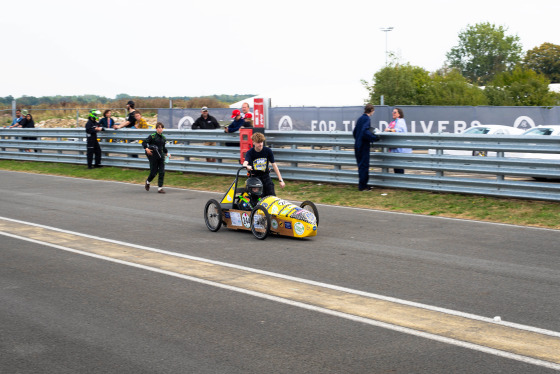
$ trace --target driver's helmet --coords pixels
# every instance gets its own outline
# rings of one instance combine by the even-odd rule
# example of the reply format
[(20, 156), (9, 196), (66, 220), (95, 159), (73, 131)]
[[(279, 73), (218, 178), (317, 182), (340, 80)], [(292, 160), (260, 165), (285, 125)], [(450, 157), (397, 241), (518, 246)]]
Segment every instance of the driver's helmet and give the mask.
[(246, 192), (251, 196), (255, 196), (257, 197), (262, 196), (263, 192), (263, 185), (260, 179), (255, 177), (251, 177), (247, 179), (246, 184)]
[(94, 121), (98, 121), (101, 114), (101, 112), (100, 111), (96, 109), (91, 109), (89, 113), (89, 118), (93, 119)]

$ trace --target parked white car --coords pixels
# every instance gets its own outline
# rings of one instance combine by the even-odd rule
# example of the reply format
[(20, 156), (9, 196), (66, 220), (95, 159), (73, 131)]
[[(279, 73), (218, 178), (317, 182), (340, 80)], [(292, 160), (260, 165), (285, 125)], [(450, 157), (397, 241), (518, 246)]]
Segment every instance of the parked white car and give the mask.
[(480, 125), (478, 126), (474, 126), (469, 128), (461, 134), (467, 134), (471, 135), (475, 134), (496, 135), (516, 135), (521, 134), (525, 131), (511, 126), (497, 125)]
[[(464, 131), (461, 135), (479, 135), (477, 134), (486, 135), (520, 135), (525, 131), (511, 126), (497, 125), (489, 124), (491, 125), (485, 125), (473, 126)], [(447, 155), (472, 156), (496, 156), (496, 152), (492, 152), (480, 151), (454, 150), (444, 150), (443, 153)], [(428, 154), (436, 154), (436, 150), (430, 149)]]
[(534, 127), (524, 132), (523, 135), (534, 136), (544, 135), (546, 136), (550, 135), (551, 136), (560, 136), (560, 125), (551, 125), (547, 126), (543, 125), (538, 125), (540, 126)]
[[(560, 136), (560, 125), (539, 125), (528, 130), (523, 133), (522, 136)], [(556, 160), (560, 159), (560, 154), (538, 153), (513, 153), (507, 152), (504, 157), (521, 158), (528, 158), (547, 159), (551, 159)]]

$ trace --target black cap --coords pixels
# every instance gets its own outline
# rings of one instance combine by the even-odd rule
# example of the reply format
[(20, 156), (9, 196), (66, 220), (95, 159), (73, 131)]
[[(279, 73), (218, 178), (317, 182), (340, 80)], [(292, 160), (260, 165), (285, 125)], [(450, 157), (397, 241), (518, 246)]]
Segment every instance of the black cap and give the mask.
[(128, 105), (134, 106), (135, 105), (134, 101), (130, 100), (127, 102), (127, 106)]

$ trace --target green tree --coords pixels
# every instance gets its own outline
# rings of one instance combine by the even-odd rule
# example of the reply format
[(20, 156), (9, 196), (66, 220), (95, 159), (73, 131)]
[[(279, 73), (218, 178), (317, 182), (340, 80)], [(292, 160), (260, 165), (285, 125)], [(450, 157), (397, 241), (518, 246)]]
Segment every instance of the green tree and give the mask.
[(379, 104), (382, 94), (386, 105), (423, 105), (425, 91), (428, 86), (430, 81), (429, 72), (420, 67), (412, 66), (408, 63), (404, 65), (396, 64), (389, 65), (375, 73), (372, 86), (365, 81), (361, 81), (370, 93), (369, 103)]
[(495, 77), (499, 73), (506, 71), (511, 71), (516, 64), (521, 60), (522, 47), (518, 36), (506, 36), (507, 29), (502, 26), (496, 26), (487, 22), (468, 27), (459, 33), (459, 43), (446, 54), (449, 66), (459, 69), (463, 75), (473, 83), (479, 85), (484, 85)]
[(549, 90), (549, 81), (545, 76), (534, 71), (518, 66), (511, 72), (500, 73), (486, 86), (485, 91), (489, 105), (502, 106), (552, 106), (557, 104), (558, 100), (557, 96)]
[(535, 72), (543, 74), (553, 83), (560, 83), (560, 45), (549, 43), (545, 43), (528, 51), (527, 52), (523, 60), (524, 66), (535, 71)]
[(460, 72), (456, 69), (443, 69), (438, 72), (432, 74), (430, 83), (426, 90), (425, 101), (425, 105), (467, 105), (474, 106), (487, 104), (487, 99), (482, 89), (469, 83), (466, 78), (462, 76)]

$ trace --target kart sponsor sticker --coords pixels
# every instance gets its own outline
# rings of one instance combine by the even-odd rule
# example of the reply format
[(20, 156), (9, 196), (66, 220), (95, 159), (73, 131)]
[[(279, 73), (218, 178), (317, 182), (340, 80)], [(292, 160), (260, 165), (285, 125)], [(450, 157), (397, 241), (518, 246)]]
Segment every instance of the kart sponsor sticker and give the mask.
[(230, 213), (229, 212), (225, 212), (224, 214), (226, 219), (229, 219), (230, 217)]
[(285, 222), (285, 228), (287, 229), (291, 229), (292, 227), (291, 222)]
[(277, 228), (278, 230), (278, 225), (279, 227), (277, 220), (273, 219), (272, 218), (271, 224), (272, 228), (276, 230)]
[[(243, 224), (246, 228), (250, 228), (251, 224), (250, 222), (250, 218), (248, 214), (246, 213), (242, 213), (241, 220)], [(257, 219), (257, 215), (255, 215), (255, 220)]]
[(231, 212), (231, 218), (232, 226), (240, 226), (242, 225), (241, 221), (241, 217), (240, 213), (236, 212)]
[(253, 218), (253, 222), (254, 228), (259, 229), (265, 229), (264, 222), (266, 222), (266, 217), (263, 215), (259, 214), (255, 214)]
[(305, 227), (304, 227), (303, 223), (299, 222), (296, 222), (294, 225), (294, 231), (295, 231), (297, 235), (303, 235), (304, 231), (305, 231)]

